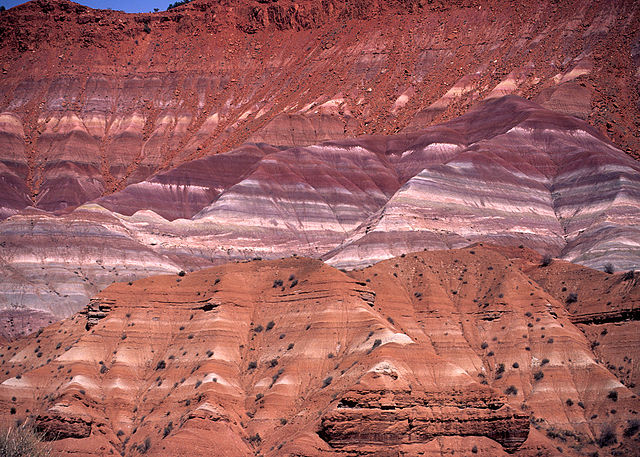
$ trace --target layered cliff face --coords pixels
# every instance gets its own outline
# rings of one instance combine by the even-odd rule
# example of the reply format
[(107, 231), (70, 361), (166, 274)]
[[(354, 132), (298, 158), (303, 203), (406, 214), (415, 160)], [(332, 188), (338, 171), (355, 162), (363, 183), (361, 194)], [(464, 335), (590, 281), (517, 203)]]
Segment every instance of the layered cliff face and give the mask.
[[(630, 378), (619, 379), (600, 355), (618, 349), (602, 336), (598, 348), (584, 335), (599, 334), (618, 320), (599, 321), (622, 307), (637, 308), (640, 292), (637, 281), (620, 274), (610, 275), (559, 261), (542, 267), (540, 256), (529, 250), (476, 245), (466, 249), (408, 254), (347, 275), (319, 261), (299, 258), (229, 264), (183, 275), (167, 275), (112, 285), (96, 297), (84, 311), (18, 341), (6, 343), (0, 351), (0, 419), (4, 424), (27, 417), (47, 433), (58, 455), (177, 455), (187, 449), (195, 455), (212, 451), (217, 455), (450, 455), (453, 451), (467, 455), (589, 455), (632, 455), (638, 431), (637, 413), (640, 403), (629, 379), (637, 377), (637, 350), (628, 348)], [(584, 285), (609, 290), (608, 303), (593, 301)], [(556, 282), (579, 294), (570, 304)], [(583, 303), (592, 318), (584, 320)]]
[(5, 217), (31, 205), (49, 211), (72, 207), (140, 181), (158, 171), (198, 158), (230, 150), (246, 142), (299, 146), (364, 134), (384, 134), (418, 130), (466, 112), (475, 102), (509, 94), (522, 95), (555, 110), (589, 120), (632, 156), (640, 150), (638, 137), (639, 13), (637, 1), (539, 2), (534, 5), (481, 1), (437, 2), (413, 1), (252, 1), (230, 2), (197, 0), (184, 7), (161, 13), (130, 15), (112, 11), (94, 10), (62, 0), (30, 2), (0, 14), (0, 37), (4, 45), (0, 58), (0, 146), (2, 199), (0, 217)]
[[(31, 209), (0, 222), (1, 257), (4, 280), (0, 286), (0, 299), (6, 308), (38, 309), (55, 319), (65, 317), (84, 306), (93, 295), (112, 282), (166, 272), (188, 271), (237, 259), (276, 258), (296, 254), (320, 258), (337, 267), (352, 269), (410, 251), (454, 248), (484, 241), (510, 246), (523, 245), (549, 255), (601, 269), (609, 263), (617, 271), (639, 268), (640, 166), (584, 122), (548, 110), (517, 97), (509, 96), (489, 101), (457, 119), (413, 133), (384, 136), (370, 136), (294, 148), (247, 144), (229, 152), (195, 160), (58, 215)], [(38, 328), (35, 323), (23, 327)]]

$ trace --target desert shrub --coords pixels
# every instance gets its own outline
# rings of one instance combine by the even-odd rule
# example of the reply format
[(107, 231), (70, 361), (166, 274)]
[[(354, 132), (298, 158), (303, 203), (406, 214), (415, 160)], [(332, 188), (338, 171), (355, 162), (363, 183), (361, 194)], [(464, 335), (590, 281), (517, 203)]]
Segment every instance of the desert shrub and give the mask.
[(519, 368), (519, 364), (518, 362), (514, 362), (512, 365), (512, 367), (516, 369)]
[(544, 373), (540, 370), (536, 372), (535, 371), (534, 376), (533, 374), (535, 380), (537, 381), (541, 380), (544, 376)]
[(324, 388), (328, 386), (332, 383), (333, 378), (332, 376), (328, 376), (328, 377), (324, 379), (322, 384), (322, 388)]
[(381, 339), (376, 339), (373, 344), (372, 346), (372, 350), (380, 346), (382, 343)]
[(552, 258), (550, 255), (546, 255), (542, 258), (541, 265), (542, 267), (546, 267), (550, 265), (552, 262)]
[(628, 438), (631, 437), (637, 433), (640, 429), (640, 421), (638, 420), (631, 420), (628, 425), (626, 429), (624, 430), (623, 435)]
[(185, 276), (186, 272), (185, 274), (185, 271), (181, 270), (178, 274), (178, 276), (182, 277)]
[(264, 329), (262, 325), (260, 325), (256, 326), (253, 330), (255, 331), (253, 332), (259, 333), (263, 331)]
[(289, 350), (293, 349), (294, 345), (294, 343), (290, 343), (287, 348), (287, 350)]
[(266, 326), (266, 331), (268, 331), (272, 329), (275, 325), (274, 321), (269, 321)]
[(138, 452), (145, 455), (150, 448), (151, 446), (151, 441), (150, 437), (146, 437), (143, 443), (139, 444), (137, 447)]
[(617, 443), (617, 438), (614, 430), (612, 426), (607, 424), (602, 428), (600, 436), (596, 440), (596, 442), (600, 448), (610, 446)]
[(248, 441), (251, 443), (260, 443), (262, 440), (258, 432), (255, 435), (249, 436)]
[(157, 364), (156, 369), (157, 370), (165, 369), (166, 367), (166, 362), (164, 360), (160, 360)]
[(165, 438), (170, 434), (173, 428), (173, 422), (169, 422), (164, 428), (163, 435)]
[(608, 273), (609, 274), (613, 274), (615, 270), (614, 265), (610, 263), (606, 263), (604, 267), (604, 272)]
[(274, 384), (284, 372), (284, 370), (285, 369), (281, 368), (272, 376), (272, 384)]
[(549, 363), (550, 362), (548, 358), (543, 358), (541, 362), (541, 366), (543, 366)]
[(488, 347), (488, 343), (486, 341), (481, 344), (481, 349), (486, 349)]
[(298, 283), (298, 282), (297, 278), (296, 280), (292, 281), (290, 285), (290, 289), (291, 288), (295, 287)]
[(257, 363), (254, 361), (250, 361), (252, 362), (249, 362), (248, 366), (248, 370), (252, 370), (256, 368), (257, 367)]
[(471, 450), (472, 453), (476, 454), (478, 451), (478, 449), (476, 445), (474, 445)]
[(633, 280), (634, 278), (634, 270), (629, 270), (622, 275), (622, 279), (625, 281)]
[(568, 303), (568, 304), (577, 302), (578, 297), (577, 293), (573, 293), (573, 292), (569, 294), (566, 299), (566, 303)]
[(574, 403), (572, 399), (568, 398), (566, 401), (566, 405), (570, 407), (573, 406)]
[(272, 288), (281, 287), (283, 286), (283, 281), (280, 279), (275, 279), (277, 280), (274, 280), (273, 284)]
[(608, 393), (607, 397), (613, 401), (617, 401), (618, 397), (618, 395), (617, 391), (613, 390), (612, 390)]
[(0, 432), (0, 456), (7, 457), (45, 457), (51, 455), (51, 450), (49, 446), (44, 443), (44, 434), (38, 432), (25, 423), (21, 425), (4, 430)]
[(518, 391), (518, 390), (515, 386), (511, 385), (503, 392), (508, 395), (517, 395)]

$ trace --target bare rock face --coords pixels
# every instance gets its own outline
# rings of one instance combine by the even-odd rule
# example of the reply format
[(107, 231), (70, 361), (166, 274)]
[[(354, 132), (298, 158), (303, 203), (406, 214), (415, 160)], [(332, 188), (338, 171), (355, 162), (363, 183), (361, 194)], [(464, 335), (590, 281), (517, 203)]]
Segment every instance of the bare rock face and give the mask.
[(630, 270), (640, 266), (640, 199), (640, 165), (607, 142), (595, 129), (573, 117), (561, 115), (512, 95), (485, 103), (457, 119), (410, 134), (363, 137), (295, 148), (248, 144), (227, 153), (195, 160), (59, 215), (30, 209), (0, 223), (4, 280), (0, 285), (0, 303), (6, 308), (40, 310), (61, 319), (84, 307), (91, 296), (114, 281), (132, 280), (146, 275), (191, 270), (235, 260), (282, 257), (294, 254), (320, 258), (341, 269), (360, 267), (410, 251), (455, 248), (486, 241), (507, 246), (522, 245), (550, 255), (600, 269), (610, 263), (618, 270)]
[(242, 146), (246, 142), (263, 142), (279, 146), (303, 146), (366, 134), (383, 134), (422, 130), (425, 126), (455, 118), (480, 101), (512, 94), (532, 99), (554, 110), (586, 119), (632, 156), (640, 150), (638, 132), (638, 2), (619, 0), (608, 6), (598, 1), (537, 2), (534, 6), (504, 1), (309, 1), (198, 1), (165, 12), (134, 14), (92, 9), (64, 0), (36, 0), (0, 14), (0, 37), (4, 45), (0, 58), (0, 133), (1, 219), (31, 205), (47, 211), (64, 210), (112, 193), (179, 164)]
[[(317, 260), (298, 258), (228, 264), (183, 275), (167, 275), (112, 285), (98, 295), (84, 311), (25, 338), (3, 344), (0, 353), (0, 421), (5, 424), (28, 417), (47, 433), (57, 455), (176, 455), (187, 451), (195, 454), (344, 456), (477, 454), (487, 456), (554, 454), (558, 448), (581, 455), (632, 455), (638, 428), (634, 426), (640, 401), (599, 354), (616, 354), (617, 340), (601, 338), (598, 348), (589, 342), (590, 328), (608, 324), (578, 323), (580, 298), (568, 305), (561, 292), (554, 289), (555, 280), (572, 290), (588, 282), (598, 289), (614, 281), (609, 304), (585, 305), (604, 318), (624, 296), (637, 301), (640, 291), (637, 284), (622, 283), (622, 274), (611, 275), (557, 260), (544, 267), (539, 255), (528, 249), (476, 245), (462, 250), (421, 252), (385, 261), (347, 275)], [(629, 346), (627, 353), (635, 362), (637, 350)]]

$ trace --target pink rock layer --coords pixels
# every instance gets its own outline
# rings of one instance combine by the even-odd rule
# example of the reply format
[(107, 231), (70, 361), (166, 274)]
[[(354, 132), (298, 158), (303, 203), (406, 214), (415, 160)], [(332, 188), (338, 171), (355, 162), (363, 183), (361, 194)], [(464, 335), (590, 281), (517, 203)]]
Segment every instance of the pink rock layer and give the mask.
[(0, 38), (4, 44), (0, 56), (0, 219), (31, 205), (51, 212), (77, 206), (185, 162), (232, 149), (250, 141), (295, 147), (366, 134), (392, 134), (402, 130), (414, 132), (464, 113), (477, 102), (512, 94), (535, 100), (552, 109), (588, 120), (628, 153), (637, 156), (640, 149), (638, 84), (640, 57), (638, 50), (639, 6), (634, 0), (524, 3), (488, 0), (450, 2), (341, 0), (327, 2), (278, 0), (273, 2), (200, 0), (164, 13), (134, 14), (92, 9), (64, 0), (35, 0), (0, 14)]
[(550, 111), (518, 97), (509, 96), (486, 102), (460, 118), (413, 133), (390, 136), (369, 136), (295, 148), (248, 144), (227, 153), (195, 160), (59, 215), (30, 209), (0, 223), (0, 242), (3, 246), (2, 269), (5, 279), (0, 285), (0, 307), (30, 307), (64, 318), (84, 306), (95, 293), (114, 281), (129, 280), (151, 274), (192, 270), (234, 260), (284, 257), (294, 254), (320, 258), (339, 268), (357, 268), (410, 251), (454, 248), (484, 241), (510, 246), (527, 246), (541, 253), (600, 269), (609, 264), (616, 272), (640, 267), (640, 166), (583, 121)]

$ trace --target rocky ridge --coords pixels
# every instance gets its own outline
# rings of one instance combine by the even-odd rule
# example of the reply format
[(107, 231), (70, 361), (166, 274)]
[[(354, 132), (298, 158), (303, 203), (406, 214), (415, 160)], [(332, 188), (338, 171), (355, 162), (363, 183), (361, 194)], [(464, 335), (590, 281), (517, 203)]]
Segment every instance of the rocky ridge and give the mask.
[[(539, 252), (600, 269), (610, 264), (616, 272), (639, 268), (640, 167), (583, 121), (548, 110), (513, 95), (485, 102), (460, 118), (416, 132), (389, 136), (368, 136), (294, 148), (247, 144), (227, 153), (195, 160), (64, 213), (54, 214), (32, 209), (0, 222), (1, 264), (6, 278), (0, 286), (0, 299), (6, 308), (38, 309), (54, 320), (69, 315), (86, 305), (90, 297), (113, 281), (131, 280), (153, 274), (188, 271), (239, 259), (286, 257), (294, 253), (322, 259), (339, 268), (359, 267), (415, 250), (457, 248), (484, 241), (510, 246), (524, 245)], [(16, 328), (13, 335), (36, 324)]]
[[(539, 255), (527, 249), (475, 245), (462, 250), (422, 252), (384, 261), (348, 275), (316, 260), (297, 258), (229, 264), (183, 275), (167, 275), (112, 285), (96, 297), (84, 311), (18, 341), (7, 343), (0, 349), (2, 422), (28, 417), (48, 433), (58, 455), (140, 455), (175, 455), (187, 445), (193, 454), (215, 449), (217, 455), (395, 455), (448, 455), (452, 451), (485, 455), (556, 455), (561, 447), (563, 455), (631, 455), (637, 436), (638, 387), (630, 380), (638, 378), (635, 350), (628, 351), (630, 379), (608, 369), (607, 354), (617, 348), (601, 335), (597, 347), (589, 338), (612, 328), (610, 323), (574, 321), (581, 303), (597, 314), (640, 301), (637, 278), (599, 272), (558, 260), (545, 267)], [(608, 303), (596, 303), (582, 287), (587, 282), (597, 288), (609, 288)], [(553, 287), (554, 280), (579, 293), (575, 303)], [(632, 333), (635, 320), (621, 319), (615, 325)]]
[(630, 155), (638, 154), (640, 30), (637, 2), (621, 0), (605, 5), (600, 2), (539, 2), (533, 5), (504, 1), (462, 1), (454, 2), (333, 0), (329, 1), (197, 1), (162, 13), (134, 14), (92, 9), (71, 2), (35, 0), (0, 13), (0, 37), (5, 45), (0, 56), (0, 145), (2, 199), (0, 217), (6, 217), (30, 206), (49, 211), (71, 208), (188, 161), (231, 150), (247, 142), (289, 146), (302, 146), (365, 134), (387, 134), (419, 130), (462, 114), (478, 101), (513, 94), (537, 101), (549, 108), (588, 120)]

